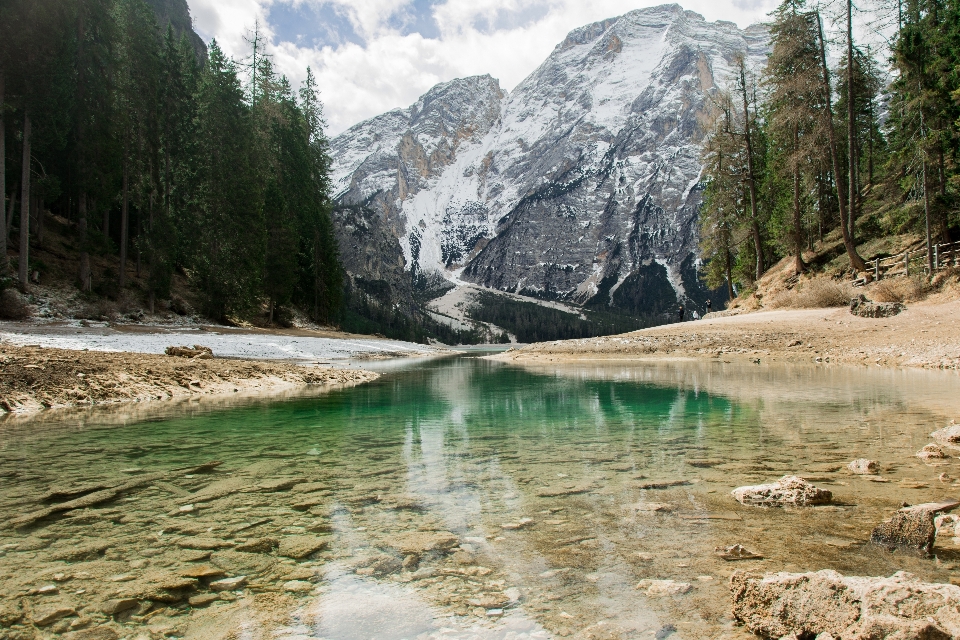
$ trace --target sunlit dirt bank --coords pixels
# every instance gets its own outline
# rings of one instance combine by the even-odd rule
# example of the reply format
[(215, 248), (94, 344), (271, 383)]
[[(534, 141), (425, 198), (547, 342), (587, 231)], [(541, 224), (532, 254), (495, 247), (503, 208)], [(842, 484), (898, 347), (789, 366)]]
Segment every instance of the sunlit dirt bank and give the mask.
[(363, 370), (311, 367), (279, 362), (187, 358), (141, 353), (89, 351), (34, 347), (19, 347), (4, 343), (0, 345), (0, 414), (31, 414), (41, 410), (160, 400), (181, 400), (199, 397), (238, 396), (253, 393), (267, 395), (310, 385), (338, 385), (364, 382), (378, 378), (376, 373)]
[(730, 361), (738, 359), (764, 362), (831, 363), (894, 367), (953, 369), (960, 367), (960, 301), (911, 305), (899, 315), (886, 318), (865, 318), (854, 315), (846, 308), (767, 311), (737, 315), (712, 314), (701, 320), (684, 322), (608, 337), (538, 343), (490, 357), (501, 360), (523, 362), (556, 362), (603, 359), (709, 358)]

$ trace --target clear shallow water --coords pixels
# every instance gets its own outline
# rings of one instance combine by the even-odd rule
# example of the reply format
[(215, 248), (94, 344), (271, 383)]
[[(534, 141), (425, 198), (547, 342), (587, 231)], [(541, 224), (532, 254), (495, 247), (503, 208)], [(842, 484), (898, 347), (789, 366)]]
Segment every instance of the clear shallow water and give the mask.
[[(960, 555), (952, 540), (938, 540), (935, 560), (888, 553), (864, 544), (872, 527), (904, 502), (916, 503), (960, 494), (960, 467), (953, 458), (928, 466), (912, 456), (935, 430), (960, 414), (960, 379), (953, 374), (673, 362), (524, 368), (466, 357), (411, 364), (385, 363), (380, 381), (314, 397), (222, 407), (182, 407), (155, 419), (118, 426), (115, 415), (93, 413), (66, 423), (0, 424), (0, 522), (70, 499), (49, 493), (108, 486), (166, 472), (105, 502), (0, 532), (0, 600), (6, 608), (22, 603), (27, 621), (58, 605), (79, 612), (43, 628), (64, 631), (78, 619), (111, 626), (130, 636), (227, 637), (226, 629), (242, 629), (241, 638), (358, 638), (473, 637), (691, 638), (747, 636), (730, 619), (726, 580), (735, 569), (804, 571), (831, 568), (850, 574), (879, 575), (905, 569), (935, 581), (949, 581)], [(836, 505), (794, 510), (743, 508), (728, 495), (735, 486), (772, 481), (790, 472), (835, 492)], [(182, 598), (210, 593), (211, 575), (185, 587), (180, 576), (200, 566), (229, 577), (245, 575), (248, 583), (209, 605), (188, 606)], [(282, 557), (267, 541), (259, 550), (237, 551), (257, 540), (296, 538), (327, 543), (309, 558)], [(691, 585), (684, 595), (652, 596), (635, 587), (643, 579), (670, 579)], [(739, 543), (764, 556), (761, 561), (724, 562), (714, 548)], [(851, 477), (843, 467), (858, 456), (881, 461), (880, 478)], [(109, 620), (99, 613), (103, 600), (130, 596), (143, 603)], [(215, 470), (189, 473), (190, 468), (212, 460), (223, 462)], [(55, 584), (59, 593), (31, 595), (30, 590)]]

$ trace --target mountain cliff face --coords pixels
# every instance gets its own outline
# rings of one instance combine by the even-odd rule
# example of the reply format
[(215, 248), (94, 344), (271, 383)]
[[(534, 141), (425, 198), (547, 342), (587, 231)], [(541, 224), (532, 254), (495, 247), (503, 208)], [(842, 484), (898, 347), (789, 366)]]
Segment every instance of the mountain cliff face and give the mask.
[[(700, 143), (712, 93), (732, 76), (735, 56), (742, 53), (753, 59), (767, 53), (767, 32), (758, 26), (742, 30), (730, 22), (709, 22), (675, 4), (632, 12), (574, 30), (529, 77), (508, 95), (489, 75), (438, 84), (407, 109), (392, 111), (355, 126), (331, 141), (335, 195), (339, 204), (365, 210), (368, 224), (376, 225), (396, 242), (411, 286), (434, 286), (442, 278), (467, 281), (495, 289), (580, 304), (609, 305), (631, 313), (656, 315), (673, 309), (678, 301), (701, 306), (709, 296), (718, 304), (723, 294), (706, 290), (697, 278), (697, 215), (700, 202)], [(355, 231), (340, 230), (345, 257), (368, 251)], [(355, 276), (373, 278), (348, 257), (347, 269)]]
[(172, 27), (174, 34), (179, 37), (184, 33), (196, 53), (198, 59), (205, 60), (207, 56), (207, 47), (203, 40), (193, 29), (193, 24), (188, 5), (186, 0), (146, 0), (146, 2), (153, 10), (161, 27), (161, 32), (165, 34), (168, 24)]

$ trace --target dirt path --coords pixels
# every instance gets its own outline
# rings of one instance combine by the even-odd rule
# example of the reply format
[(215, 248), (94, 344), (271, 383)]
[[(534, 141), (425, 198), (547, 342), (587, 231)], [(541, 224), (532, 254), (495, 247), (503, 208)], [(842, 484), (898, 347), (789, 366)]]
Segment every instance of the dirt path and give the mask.
[(738, 359), (787, 362), (856, 364), (873, 366), (960, 369), (960, 300), (937, 304), (915, 304), (893, 318), (871, 319), (854, 316), (845, 308), (769, 311), (721, 317), (715, 314), (702, 320), (669, 325), (609, 337), (539, 343), (491, 357), (500, 360), (526, 362), (556, 362), (601, 359), (717, 358), (727, 361)]
[(359, 383), (376, 379), (379, 375), (365, 370), (309, 367), (279, 362), (274, 363), (240, 360), (184, 358), (142, 353), (85, 351), (12, 345), (6, 342), (0, 345), (0, 416), (6, 413), (27, 414), (47, 409), (162, 400), (177, 400), (206, 396), (230, 396), (254, 393), (269, 394), (313, 384), (328, 385)]

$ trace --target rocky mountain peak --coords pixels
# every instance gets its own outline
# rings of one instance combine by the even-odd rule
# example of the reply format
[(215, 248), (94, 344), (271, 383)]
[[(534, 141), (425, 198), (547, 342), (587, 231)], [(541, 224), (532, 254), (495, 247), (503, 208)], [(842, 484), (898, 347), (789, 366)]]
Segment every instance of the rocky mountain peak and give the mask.
[(768, 44), (764, 29), (741, 30), (729, 22), (708, 22), (700, 15), (672, 4), (638, 10), (572, 30), (533, 73), (507, 95), (490, 75), (459, 79), (435, 86), (408, 109), (392, 111), (357, 125), (331, 141), (337, 201), (369, 208), (367, 218), (392, 231), (411, 281), (460, 279), (491, 288), (543, 298), (614, 307), (636, 314), (661, 314), (680, 302), (703, 303), (709, 295), (719, 304), (721, 292), (708, 292), (697, 279), (697, 214), (700, 202), (700, 143), (711, 106), (709, 95), (731, 75), (735, 55), (763, 56)]

